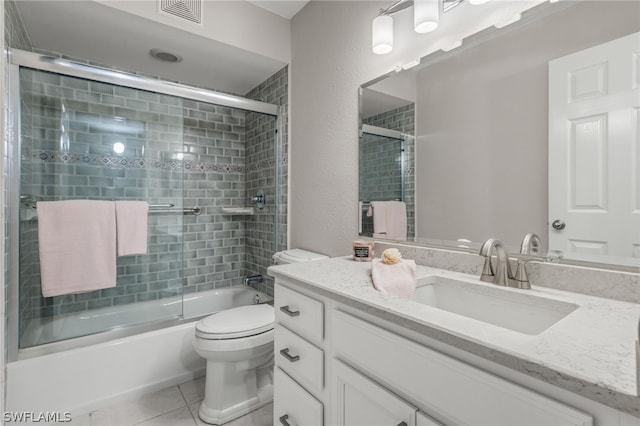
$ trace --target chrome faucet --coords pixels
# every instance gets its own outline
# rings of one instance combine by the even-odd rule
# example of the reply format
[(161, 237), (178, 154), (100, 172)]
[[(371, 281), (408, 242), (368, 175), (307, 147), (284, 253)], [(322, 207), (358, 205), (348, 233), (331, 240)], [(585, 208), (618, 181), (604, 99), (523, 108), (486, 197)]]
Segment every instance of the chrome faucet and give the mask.
[[(486, 258), (480, 280), (487, 282), (491, 282), (497, 285), (504, 286), (511, 286), (511, 282), (512, 275), (507, 252), (502, 242), (494, 238), (488, 238), (481, 247), (479, 254)], [(492, 253), (495, 249), (496, 255), (496, 266), (494, 270), (492, 262)]]
[[(527, 233), (524, 237), (521, 246), (520, 253), (526, 255), (534, 255), (532, 254), (540, 255), (542, 243), (538, 235), (534, 233)], [(527, 260), (523, 259), (518, 259), (516, 271), (513, 280), (514, 286), (521, 289), (531, 289), (531, 287), (526, 270), (526, 266)]]
[(537, 234), (533, 233), (527, 233), (524, 237), (521, 244), (521, 251), (520, 249), (521, 254), (531, 255), (534, 254), (540, 254), (542, 243), (540, 238)]

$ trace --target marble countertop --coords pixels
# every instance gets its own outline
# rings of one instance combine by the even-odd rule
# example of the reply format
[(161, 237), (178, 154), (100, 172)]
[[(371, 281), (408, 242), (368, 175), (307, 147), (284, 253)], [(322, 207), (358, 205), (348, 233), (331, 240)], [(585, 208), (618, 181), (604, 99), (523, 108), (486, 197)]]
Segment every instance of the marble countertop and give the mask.
[(318, 261), (269, 267), (269, 274), (277, 278), (296, 280), (301, 286), (338, 301), (357, 308), (440, 341), (624, 412), (640, 418), (640, 398), (638, 394), (635, 343), (638, 336), (638, 323), (640, 316), (640, 304), (624, 302), (537, 286), (528, 291), (501, 287), (479, 281), (477, 276), (418, 265), (417, 276), (419, 280), (432, 274), (474, 284), (482, 291), (483, 286), (491, 290), (498, 288), (507, 293), (524, 293), (528, 295), (578, 305), (577, 309), (539, 334), (525, 334), (455, 314), (410, 300), (384, 295), (373, 288), (370, 273), (371, 263), (353, 261), (348, 258), (334, 258)]

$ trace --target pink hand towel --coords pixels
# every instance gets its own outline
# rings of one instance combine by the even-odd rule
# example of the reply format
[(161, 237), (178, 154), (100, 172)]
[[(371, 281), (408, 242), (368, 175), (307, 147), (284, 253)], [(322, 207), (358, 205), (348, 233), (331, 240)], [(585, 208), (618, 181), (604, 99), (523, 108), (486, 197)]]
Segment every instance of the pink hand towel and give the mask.
[(408, 299), (412, 298), (415, 292), (417, 282), (416, 275), (416, 265), (414, 260), (402, 260), (395, 264), (384, 264), (381, 259), (375, 259), (372, 261), (371, 274), (374, 288), (386, 295), (393, 295)]
[(407, 240), (407, 223), (406, 204), (401, 201), (372, 201), (370, 211), (373, 215), (374, 229), (374, 233), (386, 238), (390, 239)]
[(147, 253), (148, 217), (149, 203), (142, 201), (116, 201), (115, 205), (117, 229), (117, 244), (118, 256), (134, 255)]
[(116, 227), (114, 201), (67, 200), (69, 201), (37, 202), (39, 247), (42, 291), (45, 298), (63, 294), (87, 292), (116, 286)]

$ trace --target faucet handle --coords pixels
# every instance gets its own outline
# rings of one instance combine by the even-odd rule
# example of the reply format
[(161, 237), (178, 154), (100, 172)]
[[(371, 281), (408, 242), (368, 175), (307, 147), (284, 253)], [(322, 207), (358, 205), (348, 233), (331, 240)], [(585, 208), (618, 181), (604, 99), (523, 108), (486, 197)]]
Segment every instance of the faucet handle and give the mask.
[(537, 234), (533, 233), (527, 233), (524, 237), (522, 241), (521, 246), (520, 253), (528, 255), (535, 254), (540, 254), (542, 247), (542, 242), (540, 238)]
[(494, 278), (493, 265), (492, 267), (491, 257), (489, 256), (490, 257), (486, 257), (484, 263), (482, 272), (480, 278), (481, 281), (488, 282), (493, 282)]
[(521, 289), (531, 289), (531, 284), (530, 284), (526, 270), (526, 265), (527, 261), (522, 259), (518, 259), (516, 271), (513, 277), (510, 281), (513, 287)]

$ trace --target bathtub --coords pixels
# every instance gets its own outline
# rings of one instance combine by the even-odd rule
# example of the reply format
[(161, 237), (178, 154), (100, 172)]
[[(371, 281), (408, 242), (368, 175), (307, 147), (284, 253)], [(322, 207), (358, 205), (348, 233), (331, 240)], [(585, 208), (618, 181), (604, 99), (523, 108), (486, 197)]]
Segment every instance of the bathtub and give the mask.
[[(205, 361), (196, 354), (192, 344), (196, 319), (213, 312), (255, 303), (257, 296), (261, 302), (269, 302), (272, 297), (249, 287), (241, 286), (185, 295), (183, 299), (164, 300), (160, 303), (146, 302), (119, 308), (117, 316), (111, 311), (96, 311), (43, 321), (41, 334), (73, 326), (75, 330), (95, 330), (97, 326), (107, 328), (112, 320), (117, 317), (133, 320), (137, 311), (150, 318), (163, 312), (177, 312), (182, 302), (183, 317), (166, 323), (170, 325), (163, 328), (116, 338), (111, 337), (127, 331), (120, 329), (62, 342), (28, 348), (20, 355), (30, 357), (7, 364), (7, 382), (6, 410), (24, 412), (70, 412), (72, 416), (83, 414), (118, 401), (138, 396), (203, 376), (205, 371)], [(84, 340), (90, 344), (50, 353), (51, 348), (81, 346)]]

